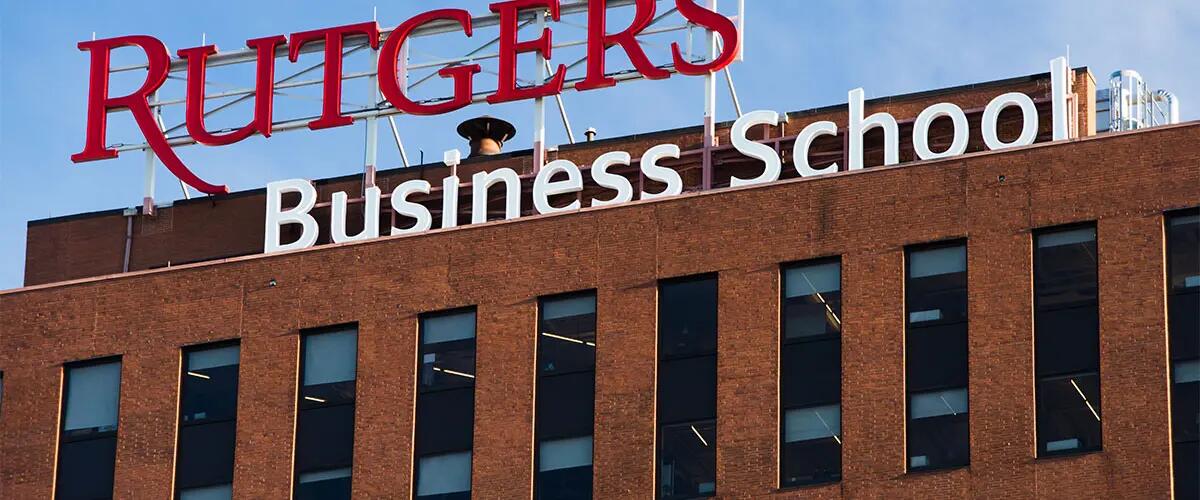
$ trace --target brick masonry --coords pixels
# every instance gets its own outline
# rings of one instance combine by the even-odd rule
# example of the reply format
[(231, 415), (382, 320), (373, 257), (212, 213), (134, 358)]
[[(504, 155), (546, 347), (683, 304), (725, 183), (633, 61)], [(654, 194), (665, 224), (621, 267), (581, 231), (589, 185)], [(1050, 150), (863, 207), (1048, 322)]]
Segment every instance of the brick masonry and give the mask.
[[(286, 498), (290, 495), (300, 329), (350, 322), (360, 324), (354, 491), (361, 498), (410, 497), (411, 484), (417, 313), (477, 304), (479, 315), (473, 488), (476, 498), (531, 498), (536, 296), (586, 289), (598, 290), (595, 483), (598, 498), (650, 498), (654, 495), (655, 280), (706, 272), (719, 272), (718, 496), (724, 498), (799, 497), (828, 498), (1167, 498), (1171, 492), (1162, 212), (1200, 205), (1200, 123), (1188, 124), (855, 172), (538, 217), (268, 256), (255, 256), (0, 292), (0, 365), (5, 383), (0, 432), (0, 498), (45, 498), (52, 495), (63, 362), (120, 354), (123, 362), (115, 490), (117, 498), (165, 498), (171, 495), (181, 347), (237, 337), (243, 341), (234, 493), (237, 498)], [(1031, 229), (1083, 221), (1098, 221), (1104, 452), (1052, 459), (1035, 459), (1031, 274)], [(903, 247), (952, 237), (968, 239), (970, 314), (971, 467), (916, 475), (904, 473)], [(778, 264), (832, 255), (842, 255), (844, 300), (843, 369), (843, 482), (797, 490), (778, 490)], [(175, 217), (176, 230), (192, 222)]]

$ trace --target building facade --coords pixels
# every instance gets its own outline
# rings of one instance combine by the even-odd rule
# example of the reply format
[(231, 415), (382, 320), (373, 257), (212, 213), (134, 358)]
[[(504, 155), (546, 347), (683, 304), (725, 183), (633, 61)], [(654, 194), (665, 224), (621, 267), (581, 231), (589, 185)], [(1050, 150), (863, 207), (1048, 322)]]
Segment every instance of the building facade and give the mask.
[[(0, 292), (0, 498), (403, 498), (694, 498), (1193, 498), (1197, 489), (1200, 276), (1200, 125), (1195, 122), (1121, 133), (1095, 134), (1095, 85), (1086, 70), (1076, 70), (1074, 137), (1052, 142), (1044, 119), (1037, 144), (990, 153), (973, 125), (968, 155), (915, 162), (910, 148), (901, 151), (903, 163), (742, 188), (727, 188), (729, 177), (755, 166), (718, 147), (714, 188), (702, 191), (695, 153), (675, 164), (689, 189), (679, 196), (261, 256), (262, 190), (176, 204), (152, 216), (115, 211), (30, 222), (25, 288)], [(893, 113), (907, 134), (918, 111), (935, 101), (955, 101), (976, 125), (984, 103), (1009, 90), (1025, 90), (1045, 110), (1049, 75), (869, 101), (867, 110)], [(696, 149), (700, 131), (688, 129), (561, 147), (556, 156), (588, 163), (604, 149), (639, 153), (664, 139)], [(765, 128), (762, 141), (787, 152), (803, 124), (825, 118), (845, 127), (843, 106), (791, 114), (787, 124)], [(516, 153), (464, 163), (458, 175), (502, 165), (530, 170), (529, 158)], [(446, 175), (444, 166), (380, 172), (379, 183)], [(813, 148), (814, 163), (844, 159), (845, 143), (833, 141)], [(362, 188), (358, 177), (318, 182), (323, 201), (334, 190)], [(881, 165), (883, 138), (867, 135), (867, 165)]]

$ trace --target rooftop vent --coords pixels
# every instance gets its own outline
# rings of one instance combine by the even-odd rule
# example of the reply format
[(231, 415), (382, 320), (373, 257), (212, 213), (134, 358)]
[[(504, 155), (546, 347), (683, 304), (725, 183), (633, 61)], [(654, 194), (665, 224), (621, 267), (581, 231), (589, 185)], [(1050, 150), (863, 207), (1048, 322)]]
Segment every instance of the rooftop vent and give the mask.
[(457, 128), (457, 132), (460, 136), (469, 141), (470, 147), (470, 157), (496, 155), (501, 153), (505, 142), (515, 136), (516, 130), (512, 124), (503, 120), (485, 115), (462, 122)]

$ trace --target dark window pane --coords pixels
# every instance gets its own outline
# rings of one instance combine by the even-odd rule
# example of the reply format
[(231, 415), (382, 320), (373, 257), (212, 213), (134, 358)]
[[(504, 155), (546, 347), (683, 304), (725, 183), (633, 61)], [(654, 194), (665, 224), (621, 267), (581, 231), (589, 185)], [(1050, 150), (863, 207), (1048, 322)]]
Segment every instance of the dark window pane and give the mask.
[(816, 336), (839, 334), (841, 329), (840, 264), (836, 262), (826, 263), (785, 268), (783, 272), (783, 306), (784, 340), (792, 340)]
[(781, 404), (784, 411), (780, 426), (781, 443), (780, 462), (781, 485), (792, 486), (840, 480), (841, 456), (840, 429), (841, 367), (841, 280), (840, 261), (826, 261), (786, 267), (782, 270), (781, 369), (780, 392)]
[(1098, 307), (1094, 305), (1038, 312), (1035, 317), (1036, 331), (1035, 352), (1038, 377), (1085, 371), (1096, 371), (1099, 361), (1098, 347)]
[(841, 367), (840, 338), (833, 338), (819, 341), (785, 344), (782, 351), (782, 378), (781, 383), (782, 403), (785, 408), (839, 402), (841, 391)]
[(470, 339), (422, 346), (422, 358), (419, 375), (422, 392), (474, 386), (475, 368), (475, 339)]
[(418, 460), (416, 470), (416, 498), (424, 500), (465, 500), (470, 498), (471, 484), (471, 465), (472, 459), (470, 451), (428, 456), (422, 457)]
[(696, 422), (663, 426), (660, 430), (659, 472), (660, 490), (660, 499), (682, 499), (715, 495), (716, 448), (715, 450), (716, 426), (714, 419)]
[(782, 457), (782, 485), (791, 486), (837, 481), (841, 476), (840, 404), (822, 406), (785, 410), (783, 422)]
[(714, 353), (716, 349), (717, 323), (717, 277), (705, 277), (683, 280), (667, 281), (660, 284), (659, 301), (659, 339), (660, 359), (673, 358)]
[(907, 325), (905, 340), (906, 370), (906, 389), (908, 396), (908, 420), (906, 429), (908, 470), (918, 470), (962, 466), (969, 463), (968, 395), (965, 387), (968, 380), (967, 272), (966, 248), (964, 244), (939, 245), (910, 250), (907, 255), (907, 280), (905, 286)]
[(1174, 448), (1174, 461), (1173, 465), (1175, 486), (1175, 499), (1191, 499), (1200, 498), (1200, 442), (1195, 441), (1184, 443), (1175, 443)]
[(1195, 291), (1200, 290), (1200, 215), (1193, 211), (1189, 214), (1182, 214), (1168, 217), (1167, 226), (1169, 285), (1172, 292)]
[(543, 375), (595, 369), (595, 295), (590, 293), (559, 298), (548, 298), (541, 301), (538, 346), (538, 364), (539, 374)]
[(1097, 297), (1097, 261), (1095, 227), (1050, 231), (1037, 235), (1034, 273), (1036, 302), (1039, 310), (1094, 304)]
[(964, 245), (955, 245), (913, 250), (908, 253), (908, 277), (905, 287), (908, 323), (910, 327), (923, 327), (944, 324), (965, 322), (967, 318), (967, 298), (966, 249)]
[(574, 337), (561, 337), (556, 333), (542, 332), (539, 341), (539, 373), (543, 374), (566, 373), (584, 370), (593, 370), (595, 363), (595, 344), (594, 335)]
[(1174, 489), (1175, 498), (1200, 498), (1200, 406), (1200, 316), (1200, 210), (1193, 209), (1169, 215), (1166, 220), (1168, 288), (1168, 317), (1169, 349), (1172, 366), (1172, 422)]
[(1038, 425), (1037, 430), (1039, 456), (1095, 450), (1101, 449), (1101, 408), (1099, 378), (1097, 374), (1091, 373), (1040, 380), (1037, 386)]
[(907, 429), (909, 466), (909, 470), (940, 468), (967, 465), (969, 460), (968, 398), (966, 388), (911, 395), (909, 402), (909, 420)]
[(1200, 359), (1174, 363), (1173, 370), (1172, 414), (1173, 432), (1173, 438), (1176, 442), (1200, 440)]
[(296, 445), (297, 450), (296, 463), (297, 470), (301, 472), (345, 467), (350, 465), (352, 459), (354, 431), (354, 415), (355, 407), (352, 403), (305, 410), (300, 412), (297, 426)]
[(348, 404), (353, 404), (356, 390), (356, 381), (350, 381), (316, 385), (302, 387), (299, 405), (302, 410), (327, 407), (335, 405)]
[(594, 425), (596, 300), (594, 292), (541, 299), (539, 307), (538, 366), (535, 431), (538, 447), (536, 455), (535, 497), (541, 500), (591, 498), (592, 482), (591, 462), (592, 452), (592, 434)]
[(351, 496), (351, 472), (350, 468), (335, 469), (302, 473), (298, 476), (295, 500), (349, 500)]
[(184, 374), (181, 401), (181, 423), (186, 425), (214, 421), (232, 420), (236, 418), (237, 404), (238, 364), (233, 365), (198, 369), (187, 369)]
[(967, 385), (968, 376), (967, 323), (959, 323), (927, 327), (911, 328), (907, 331), (906, 365), (908, 391), (917, 392)]
[(536, 402), (537, 419), (536, 417), (538, 439), (555, 439), (574, 436), (591, 435), (593, 428), (595, 372), (588, 371), (540, 378), (538, 385)]
[(235, 446), (239, 352), (238, 345), (226, 345), (185, 351), (180, 409), (180, 425), (178, 437), (176, 484), (182, 498), (221, 498), (225, 491), (222, 486), (232, 482)]
[(475, 309), (459, 309), (451, 311), (424, 314), (420, 318), (420, 345), (421, 363), (418, 369), (419, 390), (417, 400), (416, 451), (414, 459), (415, 497), (424, 500), (466, 500), (470, 498), (471, 480), (471, 449), (473, 445), (476, 313)]
[(568, 500), (592, 498), (592, 436), (584, 436), (557, 440), (544, 441), (539, 444), (536, 492), (537, 498), (541, 500)]
[(707, 276), (662, 282), (659, 291), (659, 358), (657, 404), (659, 429), (658, 442), (658, 477), (660, 498), (668, 499), (715, 495), (715, 458), (717, 294), (717, 277)]
[(841, 445), (833, 437), (823, 439), (784, 443), (783, 448), (783, 486), (794, 486), (839, 481), (841, 477)]
[(301, 381), (295, 448), (296, 498), (350, 498), (350, 469), (353, 455), (357, 344), (357, 328), (351, 327), (331, 331), (303, 334)]
[(418, 375), (421, 392), (474, 386), (475, 366), (475, 336), (476, 314), (473, 309), (423, 315), (421, 319), (421, 362)]
[(473, 441), (474, 407), (474, 393), (472, 389), (458, 389), (456, 390), (440, 391), (420, 395), (417, 418), (417, 455), (434, 454), (471, 449)]
[(236, 425), (234, 421), (225, 421), (199, 425), (184, 426), (179, 429), (179, 441), (177, 457), (177, 488), (182, 489), (228, 483), (233, 481), (233, 469)]
[(62, 500), (92, 500), (113, 498), (113, 479), (117, 438), (112, 432), (109, 436), (62, 443), (59, 451), (58, 478), (55, 490), (56, 498)]
[(665, 424), (714, 418), (716, 414), (716, 360), (715, 355), (697, 357), (659, 362), (658, 415), (660, 424)]
[(917, 280), (911, 280), (907, 290), (908, 296), (908, 324), (913, 327), (922, 327), (934, 325), (964, 323), (967, 319), (967, 296), (965, 287), (936, 289), (930, 287), (943, 286), (933, 281), (947, 280), (952, 277), (946, 276), (940, 276)]
[(1170, 350), (1171, 358), (1175, 360), (1200, 358), (1200, 290), (1173, 294), (1168, 297), (1169, 305), (1169, 318)]

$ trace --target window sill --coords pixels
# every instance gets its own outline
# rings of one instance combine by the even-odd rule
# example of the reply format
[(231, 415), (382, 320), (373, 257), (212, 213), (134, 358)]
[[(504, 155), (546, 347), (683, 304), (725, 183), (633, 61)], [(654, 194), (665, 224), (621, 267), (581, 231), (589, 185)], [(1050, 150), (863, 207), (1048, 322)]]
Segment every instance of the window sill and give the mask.
[(950, 472), (963, 469), (970, 470), (970, 464), (969, 464), (939, 466), (935, 467), (925, 467), (913, 469), (911, 468), (907, 470), (904, 475), (905, 477), (912, 476), (933, 475), (933, 474)]
[(1035, 457), (1035, 462), (1069, 458), (1089, 455), (1104, 452), (1103, 447), (1097, 448), (1077, 449), (1052, 452), (1045, 452), (1041, 453)]
[(839, 484), (842, 479), (837, 479), (826, 481), (777, 487), (773, 491), (777, 493), (793, 492), (819, 488)]

